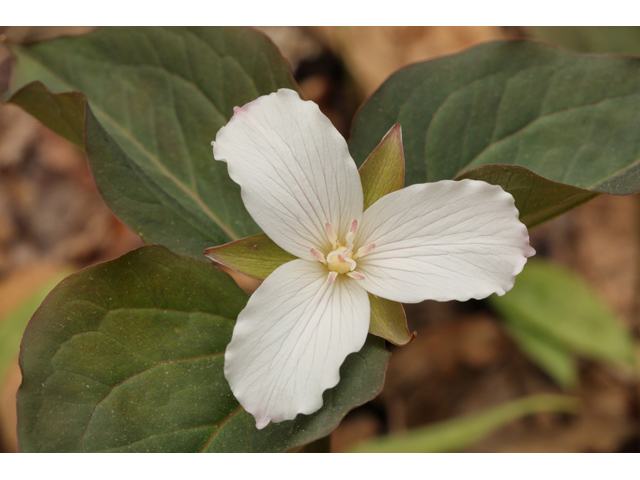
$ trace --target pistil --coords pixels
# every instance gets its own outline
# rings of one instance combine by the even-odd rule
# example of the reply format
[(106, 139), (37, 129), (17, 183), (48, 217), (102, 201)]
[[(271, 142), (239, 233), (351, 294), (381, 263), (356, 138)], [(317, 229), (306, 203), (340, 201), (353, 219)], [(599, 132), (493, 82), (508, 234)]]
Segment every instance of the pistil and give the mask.
[[(325, 224), (327, 236), (332, 245), (332, 251), (327, 254), (325, 259), (323, 254), (315, 248), (311, 248), (311, 252), (317, 260), (328, 266), (329, 272), (328, 282), (334, 282), (338, 274), (345, 274), (355, 279), (361, 280), (365, 278), (362, 274), (355, 272), (357, 265), (354, 259), (358, 256), (354, 253), (354, 248), (353, 239), (356, 233), (358, 226), (357, 219), (351, 222), (350, 228), (346, 235), (346, 246), (342, 245), (339, 241), (334, 229), (330, 223)], [(371, 251), (372, 247), (367, 251)]]

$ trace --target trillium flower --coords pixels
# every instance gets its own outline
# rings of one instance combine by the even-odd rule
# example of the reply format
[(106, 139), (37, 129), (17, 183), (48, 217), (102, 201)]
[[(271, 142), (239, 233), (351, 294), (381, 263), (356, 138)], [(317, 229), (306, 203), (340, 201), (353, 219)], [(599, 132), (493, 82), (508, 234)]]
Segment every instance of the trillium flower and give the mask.
[(513, 197), (501, 188), (481, 181), (467, 180), (417, 184), (386, 195), (363, 212), (363, 190), (357, 168), (344, 139), (313, 102), (301, 100), (295, 91), (283, 89), (235, 109), (232, 119), (218, 133), (212, 149), (216, 160), (227, 162), (230, 177), (241, 187), (242, 200), (253, 219), (278, 246), (299, 258), (278, 267), (253, 294), (238, 319), (225, 355), (225, 376), (240, 404), (255, 417), (258, 430), (270, 423), (294, 419), (298, 413), (310, 414), (321, 408), (323, 392), (339, 383), (339, 368), (348, 355), (363, 348), (369, 328), (370, 306), (367, 292), (396, 302), (415, 303), (430, 299), (439, 301), (481, 299), (493, 293), (501, 295), (511, 289), (527, 258), (535, 253), (529, 244), (528, 230), (519, 220)]

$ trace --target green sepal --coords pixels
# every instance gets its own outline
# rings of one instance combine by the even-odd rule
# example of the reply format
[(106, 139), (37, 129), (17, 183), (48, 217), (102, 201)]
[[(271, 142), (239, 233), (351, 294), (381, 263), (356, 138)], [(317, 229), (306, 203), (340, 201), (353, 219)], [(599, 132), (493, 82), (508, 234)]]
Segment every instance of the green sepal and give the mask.
[(405, 173), (405, 162), (402, 141), (402, 133), (400, 124), (395, 124), (384, 137), (380, 143), (373, 151), (359, 169), (363, 189), (364, 201), (364, 211), (379, 199), (388, 194), (403, 188)]
[(398, 346), (405, 346), (414, 341), (417, 335), (417, 332), (410, 333), (408, 327), (404, 309), (401, 303), (382, 298), (368, 293), (371, 311), (371, 318), (369, 332), (390, 342)]
[(219, 246), (206, 249), (203, 253), (212, 260), (244, 275), (260, 280), (266, 279), (276, 268), (298, 257), (287, 252), (276, 244), (265, 234), (259, 234)]

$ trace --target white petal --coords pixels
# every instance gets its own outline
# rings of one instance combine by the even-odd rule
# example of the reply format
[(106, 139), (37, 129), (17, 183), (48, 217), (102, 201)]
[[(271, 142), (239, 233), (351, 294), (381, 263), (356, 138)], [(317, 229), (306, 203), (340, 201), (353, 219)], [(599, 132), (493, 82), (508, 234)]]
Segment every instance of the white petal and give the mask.
[(235, 396), (246, 410), (255, 416), (257, 429), (264, 428), (270, 421), (277, 422), (294, 419), (298, 413), (310, 414), (322, 407), (322, 392), (339, 383), (339, 369), (348, 354), (359, 351), (366, 340), (370, 317), (370, 307), (367, 293), (357, 282), (342, 275), (332, 283), (327, 282), (328, 272), (325, 266), (319, 263), (298, 259), (285, 264), (275, 270), (253, 294), (244, 310), (240, 313), (225, 355), (225, 375)]
[(236, 108), (234, 116), (217, 134), (213, 149), (215, 159), (227, 162), (230, 177), (240, 185), (244, 204), (255, 221), (276, 244), (298, 257), (313, 260), (310, 249), (330, 250), (325, 227), (325, 223), (330, 223), (340, 238), (344, 238), (352, 220), (360, 220), (363, 207), (362, 187), (356, 166), (349, 153), (346, 142), (314, 102), (301, 100), (296, 91), (281, 88), (277, 93), (261, 97), (241, 108)]
[(429, 299), (441, 301), (479, 299), (494, 293), (501, 295), (512, 288), (517, 274), (521, 272), (528, 257), (536, 254), (529, 244), (528, 230), (519, 220), (513, 197), (501, 188), (484, 182), (471, 180), (445, 181), (414, 185), (383, 197), (365, 211), (357, 240), (359, 246), (375, 243), (375, 250), (358, 260), (357, 270), (367, 277), (359, 283), (371, 293), (395, 301), (414, 303)]

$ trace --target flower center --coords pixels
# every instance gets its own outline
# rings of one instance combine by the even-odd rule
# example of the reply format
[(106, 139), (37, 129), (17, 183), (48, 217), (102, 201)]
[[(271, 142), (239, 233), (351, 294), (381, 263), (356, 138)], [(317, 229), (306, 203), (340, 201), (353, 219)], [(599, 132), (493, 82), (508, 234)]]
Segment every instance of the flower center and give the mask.
[(349, 248), (340, 245), (336, 250), (332, 251), (327, 257), (327, 266), (330, 271), (334, 271), (340, 274), (344, 274), (354, 270), (356, 266), (356, 262), (352, 258), (352, 252), (345, 253)]
[(354, 246), (353, 241), (358, 225), (357, 221), (353, 220), (349, 231), (346, 236), (346, 246), (340, 243), (334, 230), (330, 223), (325, 224), (326, 231), (333, 250), (328, 253), (326, 257), (317, 249), (311, 247), (311, 252), (317, 260), (326, 265), (329, 271), (328, 281), (333, 282), (339, 274), (345, 274), (350, 277), (358, 280), (362, 280), (366, 277), (355, 270), (357, 266), (355, 259), (361, 257), (370, 252), (375, 248), (375, 244), (370, 244), (363, 247), (354, 252)]

